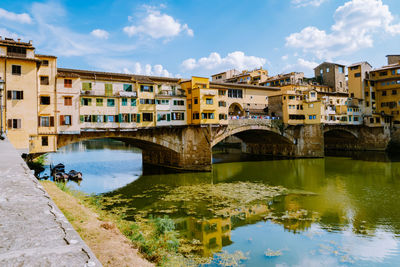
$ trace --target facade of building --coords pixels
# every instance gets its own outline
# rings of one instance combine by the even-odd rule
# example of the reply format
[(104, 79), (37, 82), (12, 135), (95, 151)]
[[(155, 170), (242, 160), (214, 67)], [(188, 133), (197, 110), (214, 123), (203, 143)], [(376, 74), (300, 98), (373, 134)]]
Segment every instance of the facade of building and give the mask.
[(334, 92), (347, 93), (348, 91), (346, 84), (345, 66), (340, 64), (325, 62), (314, 68), (315, 78), (319, 84), (326, 85), (334, 89)]

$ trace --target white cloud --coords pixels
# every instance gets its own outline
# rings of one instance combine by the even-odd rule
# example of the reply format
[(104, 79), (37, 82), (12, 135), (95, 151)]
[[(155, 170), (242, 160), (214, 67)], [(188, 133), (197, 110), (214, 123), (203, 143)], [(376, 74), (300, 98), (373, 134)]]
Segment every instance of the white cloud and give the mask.
[(320, 6), (323, 3), (327, 1), (328, 0), (292, 0), (291, 3), (297, 7), (315, 6), (316, 7)]
[(92, 35), (98, 38), (103, 39), (108, 39), (109, 37), (109, 33), (107, 31), (100, 29), (96, 29), (92, 31), (91, 34)]
[(225, 57), (221, 57), (219, 53), (215, 52), (211, 53), (208, 57), (203, 57), (197, 60), (193, 58), (190, 58), (183, 61), (181, 65), (184, 71), (191, 71), (195, 70), (204, 71), (221, 71), (234, 68), (240, 70), (257, 68), (262, 66), (266, 63), (266, 59), (261, 57), (249, 56), (245, 55), (244, 52), (238, 51), (230, 53)]
[(314, 75), (313, 70), (315, 67), (319, 65), (319, 63), (313, 61), (309, 61), (302, 58), (297, 58), (296, 62), (292, 64), (288, 64), (285, 66), (284, 66), (282, 70), (285, 72), (289, 72), (293, 71), (297, 72), (301, 71), (302, 73), (303, 71), (306, 76), (312, 76)]
[(12, 21), (29, 24), (32, 23), (32, 20), (28, 13), (23, 13), (19, 14), (8, 11), (2, 8), (0, 8), (0, 18), (3, 18)]
[(390, 11), (388, 6), (383, 4), (381, 0), (351, 0), (336, 9), (334, 16), (335, 23), (331, 26), (331, 32), (327, 32), (312, 26), (307, 27), (297, 33), (292, 34), (286, 38), (286, 46), (295, 48), (299, 48), (306, 52), (313, 54), (320, 59), (325, 59), (329, 60), (335, 57), (342, 55), (349, 54), (363, 48), (372, 47), (374, 34), (384, 33), (394, 35), (400, 34), (400, 24), (393, 24), (394, 18)]
[[(154, 7), (146, 6), (146, 13), (145, 17), (140, 20), (138, 24), (124, 27), (123, 30), (128, 36), (132, 36), (139, 35), (143, 36), (147, 35), (155, 39), (164, 38), (170, 39), (179, 35), (182, 33), (185, 33), (190, 36), (193, 36), (194, 34), (193, 30), (189, 28), (187, 24), (183, 24), (179, 23), (176, 19), (169, 15), (162, 13)], [(128, 17), (128, 20), (132, 21), (134, 19), (132, 17)]]
[(11, 32), (4, 28), (0, 28), (0, 36), (4, 37), (13, 38), (11, 39), (16, 39), (20, 38), (21, 39), (25, 39), (20, 35), (16, 33), (12, 32)]
[(287, 55), (285, 55), (280, 58), (283, 60), (287, 60), (289, 56)]
[(95, 57), (97, 58), (92, 58), (89, 62), (91, 65), (96, 66), (99, 70), (120, 73), (132, 74), (145, 75), (159, 76), (166, 77), (172, 77), (173, 75), (166, 69), (162, 65), (158, 64), (152, 65), (148, 64), (144, 64), (126, 59), (118, 58), (111, 58)]

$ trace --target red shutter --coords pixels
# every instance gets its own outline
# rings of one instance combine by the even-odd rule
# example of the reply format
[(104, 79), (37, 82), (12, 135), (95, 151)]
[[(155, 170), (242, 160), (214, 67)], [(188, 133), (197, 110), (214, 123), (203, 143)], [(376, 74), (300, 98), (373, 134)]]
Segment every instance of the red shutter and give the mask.
[(21, 99), (24, 99), (23, 95), (23, 91), (21, 91)]
[(7, 91), (7, 98), (9, 101), (12, 97), (12, 92), (11, 91)]
[(54, 127), (54, 118), (52, 115), (50, 118), (50, 127)]
[(41, 125), (40, 120), (41, 122), (40, 117), (39, 115), (38, 120), (38, 124), (39, 128)]
[(8, 119), (8, 126), (7, 124), (9, 130), (10, 129), (12, 128), (12, 119)]
[(64, 115), (60, 115), (60, 125), (65, 125), (64, 119)]

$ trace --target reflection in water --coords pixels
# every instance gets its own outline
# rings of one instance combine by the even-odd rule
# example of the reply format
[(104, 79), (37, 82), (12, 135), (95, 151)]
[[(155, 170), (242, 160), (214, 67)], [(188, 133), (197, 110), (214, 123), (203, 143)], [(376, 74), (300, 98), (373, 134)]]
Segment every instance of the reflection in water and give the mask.
[[(135, 214), (159, 216), (166, 213), (175, 220), (178, 230), (189, 240), (195, 239), (201, 242), (200, 253), (209, 256), (222, 249), (232, 253), (238, 250), (249, 252), (248, 260), (242, 263), (252, 266), (277, 265), (318, 265), (335, 266), (340, 265), (373, 266), (380, 265), (397, 266), (400, 261), (399, 247), (400, 217), (400, 194), (400, 162), (393, 161), (385, 154), (354, 154), (349, 157), (329, 157), (322, 159), (312, 159), (235, 162), (214, 164), (212, 173), (187, 173), (156, 175), (141, 175), (141, 152), (120, 143), (107, 143), (101, 146), (102, 142), (89, 145), (85, 142), (67, 147), (60, 153), (52, 154), (51, 158), (54, 163), (63, 162), (67, 169), (75, 169), (83, 172), (84, 176), (81, 189), (87, 192), (103, 192), (114, 190), (104, 195), (121, 200), (114, 207), (129, 208), (128, 215), (131, 220)], [(182, 200), (179, 204), (163, 201), (185, 186), (227, 184), (240, 182), (284, 187), (290, 190), (289, 194), (230, 209), (224, 215), (216, 216), (212, 210), (183, 208), (193, 205), (192, 201)], [(268, 250), (283, 252), (280, 257), (267, 257), (263, 254)], [(226, 161), (227, 155), (220, 152), (213, 157), (215, 162)], [(211, 203), (217, 198), (209, 197), (207, 201)], [(106, 181), (113, 181), (108, 187)]]

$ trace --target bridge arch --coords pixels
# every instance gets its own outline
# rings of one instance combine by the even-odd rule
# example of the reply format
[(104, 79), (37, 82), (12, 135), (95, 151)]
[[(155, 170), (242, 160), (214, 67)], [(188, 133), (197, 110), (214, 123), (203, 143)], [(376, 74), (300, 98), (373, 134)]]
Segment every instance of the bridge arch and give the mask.
[(255, 133), (268, 135), (273, 138), (276, 138), (277, 141), (288, 144), (295, 144), (296, 142), (295, 138), (287, 134), (281, 134), (278, 129), (275, 128), (268, 125), (261, 125), (256, 124), (252, 125), (241, 125), (236, 127), (228, 126), (223, 132), (215, 134), (213, 138), (211, 143), (211, 147), (213, 147), (228, 137), (234, 135), (238, 137), (243, 140), (245, 133)]
[(359, 132), (354, 129), (348, 126), (347, 127), (342, 127), (338, 126), (334, 127), (333, 126), (329, 126), (324, 128), (323, 134), (324, 142), (324, 150), (357, 150), (357, 145), (359, 142)]

